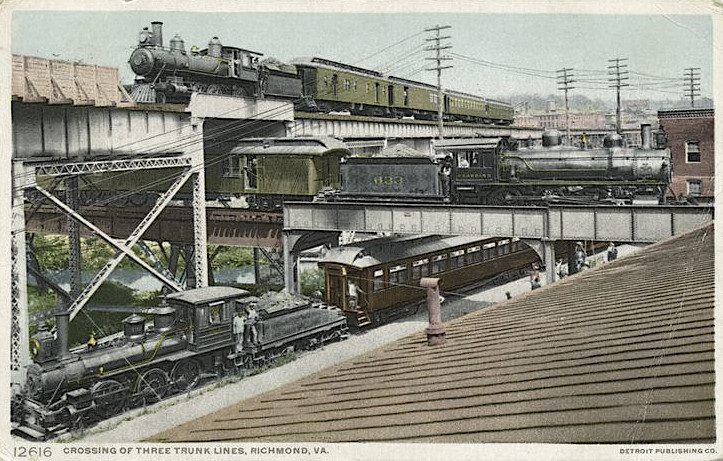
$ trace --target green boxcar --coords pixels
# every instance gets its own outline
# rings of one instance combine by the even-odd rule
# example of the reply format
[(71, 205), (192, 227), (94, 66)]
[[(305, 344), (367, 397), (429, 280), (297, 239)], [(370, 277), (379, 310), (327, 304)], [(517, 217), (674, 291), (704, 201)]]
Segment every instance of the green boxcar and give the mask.
[(215, 189), (230, 190), (237, 191), (246, 196), (250, 206), (254, 208), (269, 209), (279, 208), (285, 200), (304, 200), (313, 198), (316, 194), (325, 189), (338, 189), (340, 184), (339, 167), (341, 158), (351, 154), (342, 142), (333, 138), (259, 138), (240, 140), (228, 155), (229, 168), (210, 185)]
[[(223, 153), (206, 154), (205, 186), (207, 199), (228, 198), (232, 196), (246, 196), (250, 206), (264, 208), (279, 208), (284, 199), (304, 200), (313, 198), (322, 189), (339, 188), (340, 183), (339, 168), (340, 159), (350, 154), (344, 143), (334, 138), (323, 137), (317, 138), (250, 138), (238, 140)], [(141, 170), (130, 173), (110, 173), (90, 176), (92, 183), (102, 191), (107, 191), (103, 197), (126, 195), (120, 191), (137, 191), (127, 197), (125, 201), (112, 201), (119, 204), (148, 205), (150, 200), (170, 186), (181, 170), (176, 168), (159, 170)], [(191, 194), (191, 185), (187, 182), (176, 196), (189, 198)], [(92, 196), (95, 191), (81, 191)], [(149, 195), (142, 195), (145, 190), (153, 193)]]
[[(388, 107), (388, 84), (386, 78), (377, 72), (324, 60), (319, 58), (312, 58), (311, 60), (305, 59), (294, 60), (293, 62), (301, 72), (304, 95), (313, 97), (321, 110), (346, 110), (351, 104), (384, 107)], [(338, 105), (333, 103), (345, 103)]]

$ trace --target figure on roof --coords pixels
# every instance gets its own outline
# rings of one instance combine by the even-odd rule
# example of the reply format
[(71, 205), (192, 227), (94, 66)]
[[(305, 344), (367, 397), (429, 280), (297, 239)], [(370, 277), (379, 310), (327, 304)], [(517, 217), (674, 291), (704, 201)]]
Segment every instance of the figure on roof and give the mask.
[(618, 253), (616, 248), (613, 242), (610, 242), (607, 251), (607, 261), (609, 262), (614, 261), (617, 257)]
[(541, 287), (539, 268), (538, 264), (534, 263), (531, 267), (530, 276), (531, 289), (533, 290), (537, 289)]

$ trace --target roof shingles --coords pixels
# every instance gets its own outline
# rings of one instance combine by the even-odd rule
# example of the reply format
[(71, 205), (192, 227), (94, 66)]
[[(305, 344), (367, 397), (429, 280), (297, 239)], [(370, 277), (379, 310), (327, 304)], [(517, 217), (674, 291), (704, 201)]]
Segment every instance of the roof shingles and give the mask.
[(713, 309), (714, 303), (713, 228), (709, 226), (649, 247), (637, 254), (447, 323), (447, 343), (430, 349), (422, 332), (253, 399), (247, 400), (152, 437), (151, 441), (288, 441), (348, 442), (365, 441), (618, 443), (709, 442), (715, 441)]

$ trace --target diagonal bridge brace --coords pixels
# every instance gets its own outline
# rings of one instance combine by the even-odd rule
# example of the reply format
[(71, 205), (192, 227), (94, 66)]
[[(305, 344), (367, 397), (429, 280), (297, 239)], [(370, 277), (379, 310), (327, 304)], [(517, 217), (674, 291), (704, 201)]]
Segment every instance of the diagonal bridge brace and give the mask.
[(94, 277), (68, 308), (71, 321), (90, 299), (90, 298), (126, 255), (171, 289), (175, 291), (180, 291), (184, 289), (176, 282), (162, 275), (135, 254), (131, 249), (156, 219), (183, 185), (194, 173), (193, 169), (189, 169), (179, 176), (170, 188), (159, 197), (153, 207), (124, 242), (120, 244), (74, 210), (69, 207), (51, 193), (36, 185), (35, 188), (65, 213), (90, 229), (105, 241), (117, 249), (117, 253)]

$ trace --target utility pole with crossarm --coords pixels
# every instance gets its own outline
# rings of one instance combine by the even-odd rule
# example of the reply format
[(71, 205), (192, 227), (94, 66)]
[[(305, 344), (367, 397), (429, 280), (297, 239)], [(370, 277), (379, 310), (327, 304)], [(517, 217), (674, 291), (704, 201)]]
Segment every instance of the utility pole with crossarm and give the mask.
[(451, 60), (451, 57), (441, 55), (441, 50), (453, 48), (451, 45), (442, 45), (440, 41), (451, 38), (451, 36), (440, 36), (440, 31), (444, 29), (448, 29), (452, 26), (441, 26), (437, 25), (424, 30), (428, 32), (436, 31), (436, 35), (432, 38), (425, 39), (429, 42), (434, 42), (434, 44), (425, 48), (426, 51), (436, 51), (436, 57), (424, 59), (436, 61), (436, 67), (429, 68), (425, 70), (437, 71), (437, 101), (438, 117), (439, 139), (443, 139), (443, 112), (444, 102), (442, 93), (441, 78), (441, 70), (454, 67), (452, 65), (442, 66), (442, 61)]

